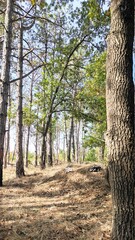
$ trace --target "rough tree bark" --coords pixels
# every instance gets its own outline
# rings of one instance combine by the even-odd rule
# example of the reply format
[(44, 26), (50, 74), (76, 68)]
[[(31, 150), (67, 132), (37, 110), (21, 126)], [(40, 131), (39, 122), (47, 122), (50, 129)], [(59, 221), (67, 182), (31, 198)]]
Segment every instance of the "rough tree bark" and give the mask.
[(107, 40), (107, 78), (106, 87), (107, 109), (107, 135), (108, 155), (109, 163), (108, 167), (109, 171), (109, 179), (111, 187), (113, 207), (113, 215), (112, 238), (114, 240), (131, 240), (135, 239), (134, 226), (134, 176), (134, 90), (132, 72), (132, 67), (133, 63), (132, 56), (134, 32), (134, 0), (111, 0), (111, 28)]
[(7, 110), (8, 92), (9, 79), (10, 65), (11, 46), (12, 30), (12, 15), (13, 1), (11, 0), (7, 0), (7, 4), (5, 18), (5, 25), (4, 38), (3, 49), (2, 68), (1, 74), (0, 89), (0, 186), (2, 186), (3, 172), (3, 163), (4, 145), (5, 127), (7, 114)]

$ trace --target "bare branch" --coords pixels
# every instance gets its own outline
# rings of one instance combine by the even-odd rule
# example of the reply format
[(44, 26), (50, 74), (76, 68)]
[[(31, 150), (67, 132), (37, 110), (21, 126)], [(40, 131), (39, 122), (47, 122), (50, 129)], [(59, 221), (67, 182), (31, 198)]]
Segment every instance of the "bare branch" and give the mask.
[[(21, 77), (24, 78), (25, 78), (31, 74), (31, 73), (44, 66), (43, 64), (40, 65), (34, 68), (29, 72), (26, 74)], [(17, 78), (12, 80), (11, 79), (10, 83), (13, 83), (21, 79), (19, 78)]]
[(34, 18), (36, 20), (44, 20), (54, 25), (61, 27), (63, 29), (64, 29), (61, 25), (45, 17), (37, 16), (38, 15), (33, 16), (29, 14), (29, 17), (26, 17), (31, 19)]
[(32, 50), (34, 49), (30, 49), (27, 53), (23, 55), (23, 59), (29, 54), (34, 51)]

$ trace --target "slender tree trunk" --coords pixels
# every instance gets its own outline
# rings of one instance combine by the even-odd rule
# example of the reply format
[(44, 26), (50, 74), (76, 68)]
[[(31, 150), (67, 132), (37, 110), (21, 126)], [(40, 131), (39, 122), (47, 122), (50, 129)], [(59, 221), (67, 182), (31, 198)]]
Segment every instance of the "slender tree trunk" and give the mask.
[[(7, 129), (5, 137), (5, 144), (4, 159), (4, 168), (8, 167), (7, 166), (7, 162), (8, 164), (10, 160), (10, 116), (7, 120)], [(10, 86), (9, 84), (8, 99), (8, 107), (11, 112), (11, 105), (10, 90)]]
[(67, 131), (68, 133), (67, 128), (67, 122), (65, 117), (64, 121), (65, 133), (65, 138), (66, 152), (66, 159), (68, 162), (68, 135)]
[(68, 150), (67, 159), (68, 160), (66, 161), (71, 162), (71, 147), (73, 132), (73, 116), (71, 119), (71, 124), (69, 136)]
[(38, 163), (38, 130), (36, 133), (35, 146), (35, 167), (37, 167)]
[(18, 101), (17, 118), (17, 127), (16, 140), (17, 138), (16, 147), (16, 175), (17, 177), (21, 177), (25, 175), (24, 172), (23, 152), (23, 138), (22, 123), (22, 119), (23, 115), (22, 110), (22, 84), (23, 66), (23, 31), (22, 22), (20, 22), (19, 36), (18, 53), (18, 59), (19, 57), (18, 64), (18, 73), (19, 79), (17, 83), (18, 91)]
[(107, 83), (106, 87), (107, 109), (107, 135), (108, 155), (109, 163), (108, 167), (109, 171), (109, 177), (111, 188), (113, 207), (113, 216), (112, 239), (115, 240), (131, 240), (135, 239), (135, 235), (134, 203), (134, 153), (134, 89), (132, 73), (133, 59), (132, 61), (134, 32), (134, 0), (111, 0), (111, 26), (110, 33), (107, 39)]
[[(26, 167), (28, 167), (28, 158), (29, 146), (30, 132), (31, 128), (31, 124), (29, 123), (27, 130), (27, 135), (26, 144), (25, 159)], [(32, 106), (33, 98), (33, 93), (32, 95), (33, 87), (34, 78), (34, 74), (33, 72), (32, 77), (30, 89), (30, 98), (29, 105), (30, 119), (31, 117)]]
[(64, 159), (64, 163), (66, 160), (66, 151), (67, 153), (66, 148), (66, 139), (64, 135), (63, 137), (63, 153), (64, 157), (63, 155)]
[[(9, 165), (10, 162), (10, 135), (11, 121), (10, 117), (9, 115), (8, 122), (8, 127), (7, 142), (7, 161)], [(9, 87), (9, 97), (8, 95), (9, 99), (9, 103), (8, 101), (9, 109), (11, 112), (11, 93), (10, 84)]]
[(76, 159), (77, 163), (79, 162), (80, 150), (80, 141), (79, 143), (80, 135), (80, 120), (77, 125), (76, 123), (76, 153), (77, 151), (76, 155)]
[(49, 149), (48, 162), (48, 166), (52, 166), (53, 164), (53, 153), (52, 148), (53, 144), (52, 139), (52, 119), (50, 124), (49, 131)]
[(75, 160), (76, 153), (75, 150), (75, 136), (74, 123), (74, 118), (72, 118), (72, 148), (73, 152), (72, 153), (72, 158), (74, 162)]
[(0, 93), (1, 97), (0, 98), (0, 186), (2, 186), (3, 176), (3, 163), (4, 145), (5, 127), (6, 123), (7, 111), (8, 91), (9, 80), (10, 64), (11, 46), (12, 28), (12, 13), (13, 1), (11, 0), (7, 0), (7, 4), (5, 18), (5, 24), (4, 39), (3, 50), (2, 67), (1, 76), (0, 89)]
[(46, 166), (46, 161), (47, 153), (47, 149), (46, 136), (43, 135), (42, 143), (41, 152), (41, 162), (40, 163), (41, 169), (44, 169)]
[[(4, 36), (4, 25), (5, 13), (3, 13), (5, 12), (1, 13), (1, 23), (2, 23), (0, 27), (0, 37), (1, 35), (0, 44), (0, 59), (2, 59), (2, 54), (3, 50), (2, 52), (3, 48)], [(4, 11), (4, 10), (6, 7), (6, 1), (2, 2), (1, 2), (0, 6), (0, 10)], [(0, 68), (1, 66), (1, 61), (0, 63)]]
[(29, 146), (30, 132), (30, 126), (28, 126), (27, 131), (27, 135), (26, 144), (25, 157), (25, 164), (28, 169), (28, 158)]
[(82, 144), (81, 148), (83, 148), (81, 150), (82, 154), (82, 158), (80, 158), (80, 163), (83, 162), (84, 162), (85, 158), (85, 148), (83, 146), (84, 132), (84, 123), (82, 121), (82, 135), (81, 133), (82, 137)]
[[(38, 118), (38, 114), (37, 117), (37, 121), (36, 126), (36, 130), (35, 143), (35, 168), (38, 164), (38, 142), (39, 138), (38, 134), (39, 122), (38, 124), (39, 119)], [(39, 111), (39, 106), (37, 109), (37, 114)], [(40, 151), (39, 152), (40, 154)]]
[(58, 123), (56, 126), (56, 164), (58, 164), (59, 160), (60, 146), (60, 131)]
[[(43, 129), (42, 140), (41, 155), (41, 160), (40, 165), (42, 170), (43, 169), (46, 167), (47, 153), (47, 135), (50, 121), (49, 123), (45, 121), (47, 120), (45, 119), (43, 119)], [(45, 56), (44, 54), (44, 62), (47, 63), (48, 46), (48, 38), (47, 27), (46, 22), (44, 27), (45, 29), (45, 37), (44, 52)], [(45, 73), (46, 69), (44, 67), (43, 79), (45, 79)], [(45, 89), (43, 90), (44, 92), (44, 100), (45, 102)], [(46, 107), (46, 103), (44, 102), (44, 110)]]
[(103, 145), (99, 147), (99, 161), (102, 161), (103, 163), (104, 159), (104, 155), (105, 149), (105, 145), (103, 143)]

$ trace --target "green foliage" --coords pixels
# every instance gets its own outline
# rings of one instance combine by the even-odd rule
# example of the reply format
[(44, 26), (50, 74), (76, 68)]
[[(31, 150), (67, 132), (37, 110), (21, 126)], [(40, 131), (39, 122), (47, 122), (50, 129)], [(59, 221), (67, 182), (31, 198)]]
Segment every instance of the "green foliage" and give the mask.
[(97, 27), (100, 27), (101, 29), (101, 26), (108, 25), (108, 24), (110, 21), (110, 14), (107, 13), (109, 13), (107, 9), (107, 11), (103, 11), (103, 9), (102, 9), (100, 4), (99, 1), (95, 0), (89, 0), (88, 3), (89, 9), (89, 13), (88, 15), (93, 24)]
[[(85, 127), (84, 141), (83, 146), (93, 148), (102, 145), (103, 141), (103, 133), (106, 127), (105, 98), (105, 53), (101, 53), (105, 47), (104, 35), (106, 35), (109, 17), (104, 10), (100, 7), (99, 2), (95, 0), (81, 1), (78, 8), (68, 0), (56, 1), (52, 0), (47, 4), (43, 6), (39, 4), (47, 1), (39, 1), (36, 14), (42, 17), (36, 22), (35, 29), (36, 34), (35, 47), (32, 42), (33, 48), (37, 47), (37, 54), (39, 58), (37, 61), (41, 58), (45, 65), (42, 69), (42, 73), (37, 82), (34, 83), (33, 105), (31, 107), (31, 112), (27, 105), (23, 108), (24, 116), (24, 125), (32, 125), (36, 130), (38, 129), (39, 135), (42, 134), (47, 124), (48, 116), (52, 116), (52, 124), (53, 140), (56, 136), (55, 128), (59, 120), (63, 119), (65, 113), (67, 119), (71, 119), (71, 116), (78, 120), (83, 120)], [(76, 49), (73, 55), (72, 54), (68, 63), (68, 59), (73, 50), (84, 36), (88, 35), (85, 41)], [(44, 21), (42, 18), (49, 19)], [(32, 0), (33, 4), (36, 2)], [(68, 129), (69, 131), (70, 126), (69, 124)]]
[(82, 114), (82, 111), (81, 113), (81, 117), (82, 115), (85, 122), (85, 128), (86, 130), (84, 140), (84, 144), (83, 142), (84, 147), (90, 147), (88, 148), (97, 147), (104, 145), (104, 139), (103, 137), (106, 130), (106, 113), (105, 92), (105, 83), (106, 73), (105, 69), (106, 53), (104, 52), (101, 54), (96, 54), (93, 59), (91, 63), (86, 67), (86, 80), (83, 87), (81, 92), (78, 95), (78, 99), (80, 99), (82, 107), (83, 106), (85, 106)]
[(98, 158), (97, 157), (96, 150), (97, 149), (93, 148), (89, 150), (85, 157), (84, 161), (92, 162), (96, 162)]
[(34, 153), (29, 152), (28, 155), (28, 163), (31, 164), (33, 163), (35, 158)]
[(31, 109), (30, 106), (26, 106), (26, 104), (23, 108), (23, 122), (25, 126), (31, 126), (31, 125), (34, 121), (36, 117), (35, 114), (34, 110)]

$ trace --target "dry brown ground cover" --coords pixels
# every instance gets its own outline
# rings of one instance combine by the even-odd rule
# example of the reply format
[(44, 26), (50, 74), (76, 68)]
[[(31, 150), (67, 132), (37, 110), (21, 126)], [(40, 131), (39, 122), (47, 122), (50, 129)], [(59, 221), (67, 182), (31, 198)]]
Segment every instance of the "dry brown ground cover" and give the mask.
[(65, 165), (48, 168), (41, 172), (39, 168), (36, 169), (31, 167), (30, 170), (26, 170), (26, 176), (20, 179), (15, 179), (15, 167), (9, 166), (4, 172), (4, 186), (0, 190), (0, 240), (72, 240), (94, 240), (109, 239), (111, 224), (111, 202), (110, 191), (108, 188), (104, 179), (104, 173), (103, 171), (95, 173), (89, 171), (90, 165), (82, 164), (80, 165), (74, 165), (67, 169)]

